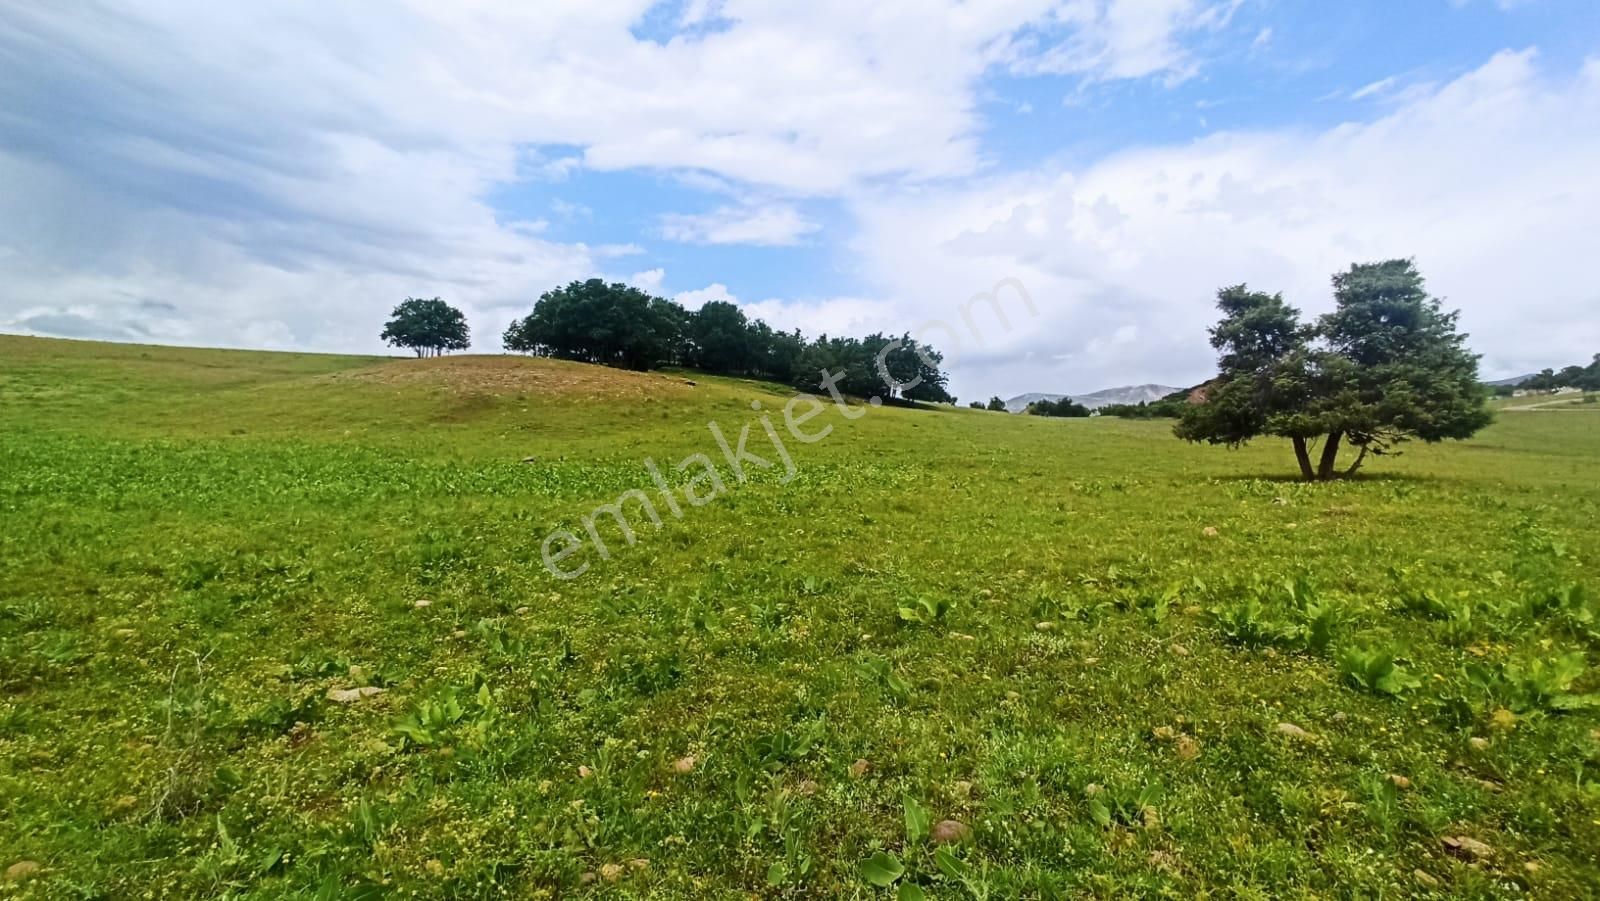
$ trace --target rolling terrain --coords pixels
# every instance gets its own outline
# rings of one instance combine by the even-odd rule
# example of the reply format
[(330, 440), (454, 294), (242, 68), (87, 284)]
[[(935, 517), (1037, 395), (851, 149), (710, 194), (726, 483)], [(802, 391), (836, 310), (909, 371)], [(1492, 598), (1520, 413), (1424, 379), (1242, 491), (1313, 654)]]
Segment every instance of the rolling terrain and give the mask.
[[(0, 810), (0, 893), (37, 897), (1466, 897), (1586, 898), (1600, 882), (1599, 690), (1600, 430), (1592, 414), (1506, 415), (1470, 443), (1408, 447), (1352, 481), (1299, 484), (1288, 448), (1268, 440), (1234, 451), (1181, 444), (1165, 422), (998, 417), (971, 410), (820, 405), (792, 431), (783, 414), (793, 392), (769, 384), (685, 373), (636, 373), (520, 357), (377, 358), (183, 349), (0, 337)], [(743, 481), (724, 452), (749, 427)], [(598, 510), (620, 500), (628, 528)]]

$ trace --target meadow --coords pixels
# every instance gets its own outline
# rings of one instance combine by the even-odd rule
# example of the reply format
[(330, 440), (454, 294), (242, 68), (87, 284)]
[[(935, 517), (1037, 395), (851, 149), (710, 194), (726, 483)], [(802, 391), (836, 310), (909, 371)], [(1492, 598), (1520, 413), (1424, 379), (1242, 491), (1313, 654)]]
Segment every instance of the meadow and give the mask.
[[(1505, 413), (1477, 438), (1373, 461), (1359, 479), (1303, 485), (1280, 441), (1229, 451), (1179, 443), (1163, 421), (1041, 419), (967, 409), (825, 408), (808, 426), (832, 430), (814, 444), (788, 443), (796, 467), (733, 477), (706, 425), (753, 426), (752, 452), (768, 455), (759, 417), (777, 423), (792, 392), (766, 383), (505, 357), (412, 360), (141, 347), (0, 336), (0, 895), (27, 897), (1277, 898), (1318, 897), (1582, 898), (1600, 893), (1600, 585), (1600, 403)], [(635, 516), (636, 544), (601, 520), (610, 553), (573, 580), (557, 579), (540, 558), (544, 539), (629, 490), (656, 491), (645, 465), (698, 453), (716, 462), (729, 490), (657, 528)]]

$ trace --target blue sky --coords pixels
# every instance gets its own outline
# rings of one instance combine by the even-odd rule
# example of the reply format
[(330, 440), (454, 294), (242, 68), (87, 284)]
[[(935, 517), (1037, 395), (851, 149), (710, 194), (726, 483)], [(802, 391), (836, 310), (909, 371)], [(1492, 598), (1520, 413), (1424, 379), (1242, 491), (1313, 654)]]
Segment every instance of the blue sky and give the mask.
[[(499, 331), (552, 285), (599, 274), (693, 304), (728, 298), (779, 327), (807, 331), (918, 331), (949, 350), (958, 395), (1087, 390), (1130, 382), (1194, 383), (1209, 373), (1210, 294), (1239, 280), (1281, 291), (1312, 313), (1327, 306), (1327, 276), (1353, 260), (1410, 255), (1463, 318), (1491, 376), (1581, 361), (1600, 349), (1600, 294), (1580, 264), (1600, 213), (1600, 4), (1578, 0), (1424, 0), (1323, 3), (1257, 0), (894, 0), (871, 8), (830, 0), (799, 6), (762, 0), (564, 0), (329, 7), (309, 2), (206, 9), (160, 1), (56, 5), (0, 2), (0, 275), (0, 330), (177, 343), (375, 351), (383, 313), (405, 295), (441, 295), (468, 309), (478, 351), (497, 352)], [(1035, 309), (972, 333), (963, 306), (1004, 279), (1023, 285)]]

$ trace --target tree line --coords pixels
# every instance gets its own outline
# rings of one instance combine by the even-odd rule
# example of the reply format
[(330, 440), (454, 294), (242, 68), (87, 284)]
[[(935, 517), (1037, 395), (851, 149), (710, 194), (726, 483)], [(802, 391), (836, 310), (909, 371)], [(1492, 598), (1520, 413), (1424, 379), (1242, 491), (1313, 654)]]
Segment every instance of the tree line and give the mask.
[(1526, 379), (1514, 386), (1509, 385), (1497, 386), (1496, 393), (1510, 396), (1516, 390), (1543, 391), (1552, 391), (1562, 388), (1576, 388), (1587, 392), (1600, 391), (1600, 354), (1596, 354), (1588, 366), (1569, 365), (1558, 371), (1548, 368)]
[(845, 373), (838, 383), (840, 391), (860, 397), (879, 396), (892, 400), (954, 403), (942, 365), (943, 357), (936, 349), (905, 334), (898, 337), (876, 333), (861, 338), (820, 336), (808, 341), (799, 331), (779, 332), (759, 319), (751, 319), (735, 303), (711, 300), (695, 311), (627, 285), (594, 279), (572, 282), (543, 294), (526, 317), (513, 321), (503, 336), (504, 348), (510, 351), (639, 370), (667, 367), (689, 367), (711, 373), (764, 379), (814, 389), (824, 373)]
[[(545, 292), (527, 316), (513, 321), (501, 337), (507, 351), (637, 370), (684, 366), (711, 373), (765, 379), (804, 388), (816, 388), (825, 374), (844, 373), (835, 383), (841, 392), (860, 397), (881, 397), (888, 401), (953, 403), (941, 354), (932, 346), (905, 334), (897, 337), (876, 333), (861, 338), (820, 336), (808, 341), (799, 331), (779, 332), (759, 319), (751, 319), (734, 303), (711, 300), (695, 311), (628, 285), (590, 278)], [(441, 300), (408, 298), (395, 308), (380, 337), (389, 344), (412, 349), (420, 358), (469, 347), (469, 332), (463, 313)]]

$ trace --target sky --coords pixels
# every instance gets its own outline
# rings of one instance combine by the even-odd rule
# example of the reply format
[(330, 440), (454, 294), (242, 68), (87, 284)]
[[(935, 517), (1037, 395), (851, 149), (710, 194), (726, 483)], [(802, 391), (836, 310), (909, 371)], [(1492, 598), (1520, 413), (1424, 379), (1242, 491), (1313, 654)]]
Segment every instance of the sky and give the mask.
[(1463, 325), (1489, 379), (1588, 361), (1600, 348), (1600, 285), (1591, 263), (1600, 242), (1600, 4), (1590, 0), (833, 0), (469, 0), (371, 3), (0, 0), (0, 332), (187, 345), (386, 353), (378, 335), (390, 309), (406, 296), (442, 297), (467, 312), (476, 352), (499, 353), (502, 330), (552, 287), (593, 276), (632, 284), (691, 306), (727, 299), (776, 327), (816, 334), (912, 333), (940, 347), (962, 400), (1146, 383), (1191, 386), (1215, 371), (1206, 336), (1218, 287), (1246, 282), (1316, 314), (1331, 308), (1330, 275), (1354, 262), (1410, 256)]

